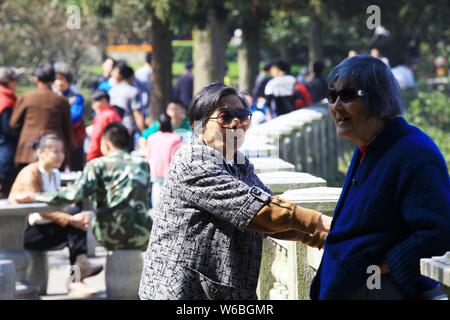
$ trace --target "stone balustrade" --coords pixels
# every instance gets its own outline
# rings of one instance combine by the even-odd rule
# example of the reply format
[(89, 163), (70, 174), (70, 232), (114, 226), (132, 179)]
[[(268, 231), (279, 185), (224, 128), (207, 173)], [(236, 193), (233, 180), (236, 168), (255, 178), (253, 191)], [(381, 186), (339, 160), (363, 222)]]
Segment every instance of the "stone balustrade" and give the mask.
[(0, 200), (0, 260), (12, 261), (15, 268), (16, 286), (15, 284), (16, 298), (22, 299), (29, 298), (37, 298), (38, 288), (33, 282), (29, 281), (29, 276), (31, 260), (30, 254), (24, 249), (23, 244), (24, 234), (27, 222), (28, 213), (35, 212), (44, 213), (56, 211), (60, 208), (42, 203), (15, 204), (5, 200)]
[(326, 181), (323, 179), (306, 173), (300, 172), (278, 171), (280, 172), (266, 172), (258, 174), (258, 176), (264, 184), (268, 186), (274, 194), (278, 195), (290, 190), (309, 188), (318, 187), (322, 187), (326, 186)]
[[(309, 291), (310, 285), (321, 259), (322, 251), (314, 248), (311, 248), (299, 242), (279, 240), (268, 237), (264, 240), (263, 250), (263, 254), (258, 292), (259, 299), (271, 299), (302, 300), (309, 299)], [(314, 209), (331, 216), (339, 198), (341, 192), (341, 188), (319, 187), (291, 190), (280, 195), (281, 197), (294, 203), (299, 206)]]
[[(274, 299), (278, 300), (297, 299), (309, 299), (309, 286), (320, 263), (322, 252), (317, 249), (310, 248), (301, 243), (280, 240), (267, 237), (264, 241), (260, 277), (258, 287), (258, 295), (260, 299)], [(293, 171), (294, 166), (278, 158), (251, 158), (258, 176), (275, 194), (300, 206), (314, 209), (331, 216), (340, 195), (341, 189), (327, 187), (324, 179), (306, 173)], [(284, 168), (291, 168), (287, 172)]]
[(249, 158), (250, 162), (254, 165), (255, 172), (258, 174), (262, 173), (278, 171), (286, 171), (291, 172), (295, 171), (295, 166), (279, 158)]
[[(337, 181), (339, 176), (338, 171), (338, 154), (344, 150), (352, 150), (348, 145), (341, 145), (336, 138), (335, 127), (328, 115), (328, 110), (323, 106), (314, 106), (289, 113), (252, 128), (247, 132), (246, 141), (240, 150), (249, 156), (261, 181), (267, 185), (275, 194), (300, 206), (317, 210), (331, 217), (341, 192), (340, 188), (327, 187), (327, 181)], [(308, 247), (304, 244), (292, 241), (287, 241), (266, 237), (263, 244), (263, 253), (260, 276), (258, 287), (258, 295), (260, 299), (309, 299), (309, 287), (321, 260), (322, 251)]]
[(448, 297), (450, 297), (450, 251), (444, 255), (440, 257), (434, 257), (426, 259), (421, 259), (421, 271), (422, 275), (426, 276), (439, 282), (444, 290)]

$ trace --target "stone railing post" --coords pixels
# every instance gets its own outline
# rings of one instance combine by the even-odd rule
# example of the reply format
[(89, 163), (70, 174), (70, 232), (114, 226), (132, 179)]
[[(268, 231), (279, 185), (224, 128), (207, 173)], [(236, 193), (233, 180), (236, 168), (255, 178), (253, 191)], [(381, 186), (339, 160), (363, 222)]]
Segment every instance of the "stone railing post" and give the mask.
[[(331, 217), (341, 192), (341, 188), (317, 187), (315, 188), (311, 188), (294, 190), (290, 190), (280, 195), (281, 197), (294, 203), (299, 206), (316, 210), (328, 215)], [(292, 242), (295, 247), (295, 252), (292, 254), (296, 256), (296, 262), (297, 268), (296, 272), (297, 278), (297, 298), (303, 300), (309, 299), (309, 288), (318, 266), (320, 262), (323, 251), (314, 248), (308, 247), (302, 243)]]
[(434, 257), (425, 259), (421, 259), (420, 263), (421, 265), (421, 271), (422, 275), (426, 276), (441, 283), (441, 286), (450, 299), (450, 251), (444, 255), (440, 257)]

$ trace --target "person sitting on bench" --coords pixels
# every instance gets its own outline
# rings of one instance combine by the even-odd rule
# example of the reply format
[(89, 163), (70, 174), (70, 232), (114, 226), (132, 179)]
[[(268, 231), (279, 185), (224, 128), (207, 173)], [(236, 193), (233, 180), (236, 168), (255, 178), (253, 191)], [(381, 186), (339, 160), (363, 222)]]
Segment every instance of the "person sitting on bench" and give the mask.
[[(85, 278), (93, 276), (102, 271), (103, 266), (91, 263), (86, 256), (87, 248), (87, 235), (86, 231), (90, 223), (90, 216), (85, 212), (81, 212), (77, 206), (69, 206), (62, 211), (43, 214), (35, 213), (30, 213), (25, 234), (24, 245), (25, 249), (39, 251), (46, 251), (67, 246), (70, 254), (70, 264), (79, 267), (81, 281)], [(13, 201), (23, 193), (48, 192), (56, 192), (61, 186), (59, 169), (64, 161), (64, 144), (62, 138), (54, 134), (46, 134), (32, 144), (38, 160), (30, 164), (21, 170), (12, 187), (9, 198)], [(69, 295), (90, 295), (96, 292), (80, 282), (69, 284)]]
[(54, 204), (65, 204), (73, 203), (89, 197), (95, 211), (96, 217), (93, 224), (94, 237), (108, 250), (124, 249), (129, 250), (145, 250), (149, 239), (152, 221), (148, 213), (147, 197), (150, 182), (149, 167), (144, 158), (131, 155), (127, 151), (132, 140), (125, 126), (118, 122), (107, 125), (103, 133), (101, 143), (101, 152), (105, 156), (91, 160), (87, 163), (81, 175), (71, 186), (55, 192), (35, 194), (26, 193), (16, 196), (15, 201), (20, 202), (38, 201)]

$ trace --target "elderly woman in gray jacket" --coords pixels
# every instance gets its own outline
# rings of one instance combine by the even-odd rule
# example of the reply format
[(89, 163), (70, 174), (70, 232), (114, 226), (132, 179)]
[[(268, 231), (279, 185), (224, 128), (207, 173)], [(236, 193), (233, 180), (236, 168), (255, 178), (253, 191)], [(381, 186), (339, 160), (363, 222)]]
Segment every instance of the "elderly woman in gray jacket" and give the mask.
[(250, 113), (244, 96), (232, 88), (221, 84), (211, 84), (198, 92), (189, 106), (189, 117), (195, 133), (193, 140), (178, 151), (173, 159), (166, 182), (161, 191), (160, 200), (154, 211), (154, 225), (145, 258), (139, 293), (141, 299), (257, 299), (256, 291), (262, 252), (262, 242), (264, 234), (280, 239), (301, 241), (312, 246), (321, 248), (330, 226), (331, 219), (313, 210), (297, 207), (291, 203), (273, 196), (271, 192), (256, 176), (253, 166), (245, 156), (236, 150), (243, 144), (244, 135), (250, 124)]

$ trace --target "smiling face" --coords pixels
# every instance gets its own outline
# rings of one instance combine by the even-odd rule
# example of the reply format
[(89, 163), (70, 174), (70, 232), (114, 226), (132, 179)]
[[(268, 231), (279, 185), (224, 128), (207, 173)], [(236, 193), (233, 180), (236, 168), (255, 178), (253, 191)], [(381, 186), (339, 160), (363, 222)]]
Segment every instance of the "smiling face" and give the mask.
[[(341, 97), (338, 97), (334, 103), (329, 103), (329, 112), (336, 125), (336, 132), (339, 137), (346, 139), (348, 139), (361, 146), (365, 146), (369, 144), (376, 134), (380, 132), (384, 125), (384, 121), (379, 119), (367, 116), (367, 115), (364, 109), (364, 102), (363, 97), (357, 97), (351, 101), (345, 102), (342, 101)], [(331, 88), (339, 92), (342, 88), (354, 87), (350, 85), (337, 80)]]
[[(220, 126), (216, 119), (210, 119), (206, 124), (201, 137), (204, 142), (209, 146), (212, 147), (222, 153), (226, 159), (231, 159), (236, 152), (242, 145), (244, 143), (245, 133), (248, 129), (250, 125), (244, 125), (235, 117), (226, 128)], [(220, 117), (222, 113), (240, 109), (244, 110), (245, 108), (241, 100), (236, 95), (227, 95), (219, 99), (219, 105), (223, 106), (214, 111), (210, 118), (215, 118)]]

